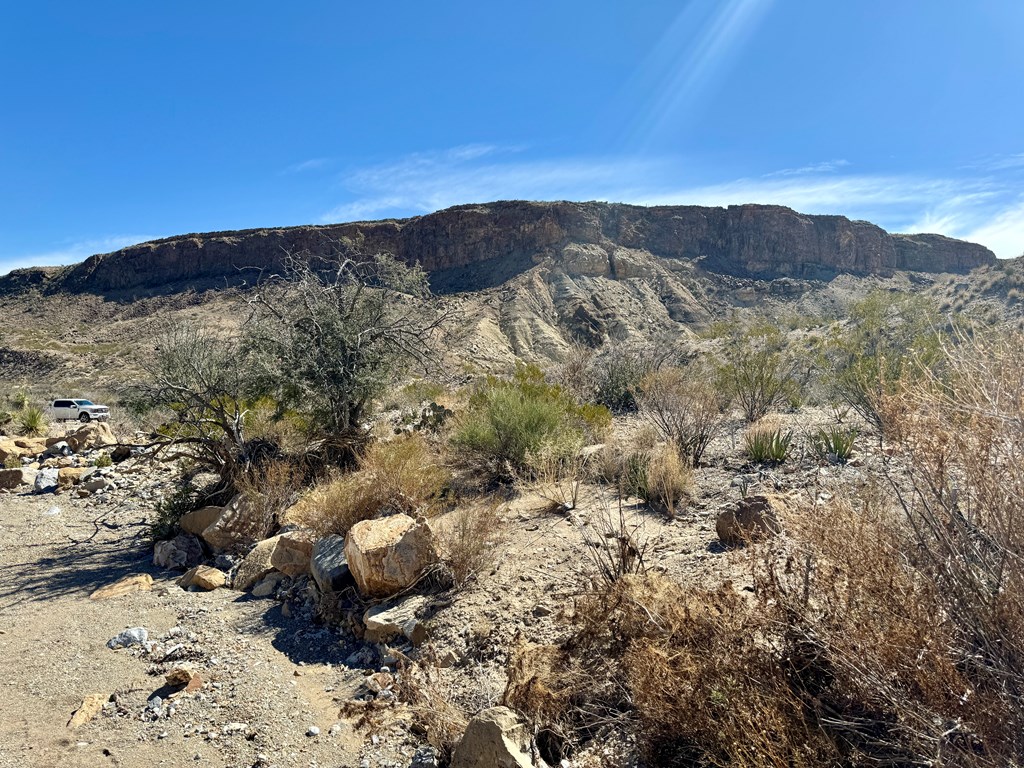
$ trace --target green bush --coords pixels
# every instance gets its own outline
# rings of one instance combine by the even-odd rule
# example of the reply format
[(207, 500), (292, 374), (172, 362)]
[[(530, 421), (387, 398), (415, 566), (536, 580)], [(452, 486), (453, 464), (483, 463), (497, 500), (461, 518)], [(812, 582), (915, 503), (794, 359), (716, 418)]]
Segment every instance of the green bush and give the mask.
[(15, 455), (11, 455), (6, 457), (3, 463), (3, 467), (7, 469), (16, 469), (21, 467), (22, 463), (19, 457)]
[(784, 403), (797, 408), (802, 402), (801, 390), (804, 378), (800, 359), (787, 347), (785, 337), (773, 326), (759, 326), (746, 331), (727, 344), (724, 352), (725, 360), (718, 368), (719, 387), (742, 409), (746, 421), (753, 422)]
[(29, 406), (29, 398), (27, 392), (24, 390), (17, 390), (10, 395), (9, 399), (12, 406), (19, 410), (23, 410)]
[(809, 438), (810, 445), (812, 450), (819, 458), (834, 461), (840, 463), (846, 463), (852, 457), (855, 442), (859, 432), (855, 429), (832, 425), (820, 429)]
[(879, 291), (851, 306), (849, 326), (835, 334), (830, 341), (826, 350), (825, 367), (832, 372), (826, 381), (832, 399), (846, 404), (871, 425), (880, 431), (886, 429), (880, 403), (885, 397), (896, 393), (904, 383), (922, 379), (937, 368), (942, 358), (943, 346), (950, 339), (940, 327), (941, 318), (933, 304), (925, 297), (914, 295), (894, 295)]
[(606, 430), (611, 422), (610, 411), (602, 406), (579, 405), (559, 387), (546, 382), (542, 372), (535, 366), (520, 366), (511, 380), (489, 376), (471, 395), (467, 412), (460, 418), (452, 438), (453, 447), (463, 453), (486, 462), (500, 475), (508, 476), (514, 471), (527, 468), (528, 456), (537, 454), (542, 446), (565, 446), (566, 452)]
[(780, 429), (767, 430), (763, 429), (752, 429), (745, 434), (745, 451), (753, 462), (763, 464), (776, 464), (784, 462), (789, 453), (793, 435), (791, 430), (784, 432)]
[(150, 535), (154, 541), (158, 541), (172, 538), (177, 532), (179, 519), (185, 514), (199, 508), (200, 500), (198, 491), (187, 481), (183, 481), (174, 491), (157, 503), (155, 507), (156, 517), (150, 524)]
[(33, 406), (28, 406), (21, 411), (16, 417), (19, 434), (30, 437), (38, 437), (46, 434), (49, 426), (44, 411), (40, 408)]
[(95, 459), (94, 464), (97, 468), (104, 468), (112, 466), (112, 459), (109, 453), (105, 452), (101, 452)]

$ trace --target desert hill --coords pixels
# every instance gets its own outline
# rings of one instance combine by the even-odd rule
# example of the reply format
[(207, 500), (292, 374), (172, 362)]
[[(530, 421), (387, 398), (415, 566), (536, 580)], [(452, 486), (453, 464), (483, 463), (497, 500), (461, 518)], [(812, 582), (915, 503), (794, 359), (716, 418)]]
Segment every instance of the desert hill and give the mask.
[[(778, 320), (802, 316), (830, 319), (841, 316), (847, 303), (871, 290), (930, 291), (951, 306), (978, 298), (1003, 308), (1015, 273), (983, 246), (936, 235), (892, 235), (875, 225), (838, 216), (807, 216), (780, 206), (746, 205), (717, 208), (690, 206), (646, 207), (601, 203), (507, 201), (456, 207), (409, 219), (184, 235), (136, 245), (68, 267), (20, 270), (0, 278), (0, 309), (8, 319), (0, 362), (5, 378), (16, 380), (40, 374), (106, 384), (129, 364), (144, 321), (180, 313), (209, 315), (229, 324), (237, 314), (236, 296), (264, 272), (278, 270), (287, 253), (327, 254), (340, 247), (359, 253), (389, 252), (408, 262), (419, 262), (430, 274), (431, 285), (464, 317), (458, 352), (485, 368), (507, 366), (515, 357), (544, 362), (559, 361), (574, 340), (594, 347), (608, 340), (688, 334), (735, 312), (757, 312)], [(110, 366), (112, 356), (124, 364)]]

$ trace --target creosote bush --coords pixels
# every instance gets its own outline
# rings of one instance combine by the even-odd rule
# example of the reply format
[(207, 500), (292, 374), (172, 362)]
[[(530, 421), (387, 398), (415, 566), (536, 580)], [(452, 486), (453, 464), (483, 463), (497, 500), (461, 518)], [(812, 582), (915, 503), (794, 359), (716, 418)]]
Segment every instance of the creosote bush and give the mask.
[(564, 450), (567, 456), (585, 441), (595, 439), (610, 426), (611, 417), (606, 407), (577, 404), (561, 387), (547, 383), (541, 371), (534, 366), (519, 365), (512, 380), (490, 376), (477, 387), (470, 397), (467, 410), (459, 419), (452, 436), (452, 446), (466, 456), (486, 463), (497, 476), (508, 478), (514, 476), (516, 471), (528, 468), (528, 456), (537, 454), (544, 445)]
[(775, 326), (757, 326), (731, 339), (725, 346), (724, 361), (718, 366), (718, 382), (722, 389), (742, 411), (746, 421), (753, 422), (786, 403), (797, 403), (800, 399), (800, 393), (809, 375), (800, 358), (789, 349), (782, 333)]

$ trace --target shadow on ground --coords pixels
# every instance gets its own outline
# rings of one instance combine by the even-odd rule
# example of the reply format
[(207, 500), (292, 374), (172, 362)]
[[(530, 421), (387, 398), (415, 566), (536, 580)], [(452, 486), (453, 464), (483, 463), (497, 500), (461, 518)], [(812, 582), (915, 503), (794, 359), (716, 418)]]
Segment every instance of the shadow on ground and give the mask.
[(295, 664), (342, 664), (354, 652), (363, 646), (354, 637), (337, 629), (315, 623), (306, 615), (286, 616), (283, 603), (244, 595), (239, 597), (239, 601), (258, 602), (266, 606), (264, 610), (248, 617), (241, 622), (239, 630), (246, 633), (271, 635), (271, 645)]
[(65, 540), (26, 545), (22, 551), (28, 554), (19, 561), (0, 563), (0, 615), (25, 602), (40, 601), (75, 593), (86, 595), (101, 587), (133, 574), (148, 573), (158, 579), (167, 574), (153, 566), (147, 526), (141, 522), (128, 522), (114, 525), (99, 518), (81, 527), (68, 528)]

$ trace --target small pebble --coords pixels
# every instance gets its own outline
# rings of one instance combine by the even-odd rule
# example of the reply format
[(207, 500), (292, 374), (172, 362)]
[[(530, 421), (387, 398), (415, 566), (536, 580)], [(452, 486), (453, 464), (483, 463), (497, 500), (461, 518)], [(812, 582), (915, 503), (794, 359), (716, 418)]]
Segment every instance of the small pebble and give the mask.
[(307, 736), (312, 737), (318, 736), (320, 733), (320, 728), (316, 726), (310, 726), (306, 733)]

